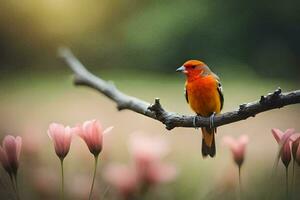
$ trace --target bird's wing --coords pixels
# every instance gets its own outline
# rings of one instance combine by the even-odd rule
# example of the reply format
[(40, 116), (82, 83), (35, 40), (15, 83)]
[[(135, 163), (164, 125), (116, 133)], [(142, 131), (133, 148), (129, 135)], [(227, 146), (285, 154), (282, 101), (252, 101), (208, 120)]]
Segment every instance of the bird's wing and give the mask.
[(187, 103), (189, 103), (188, 95), (187, 86), (187, 82), (185, 82), (184, 93)]
[(220, 110), (222, 110), (224, 102), (223, 90), (222, 85), (219, 79), (217, 79), (217, 88), (220, 98), (221, 105)]
[(220, 80), (219, 76), (212, 72), (211, 71), (212, 76), (219, 82), (220, 82)]
[(188, 93), (186, 87), (184, 91), (184, 92), (187, 103), (189, 103), (188, 97)]
[(222, 85), (220, 81), (220, 79), (216, 74), (212, 73), (213, 76), (216, 80), (217, 84), (217, 88), (220, 98), (221, 105), (220, 110), (222, 110), (224, 102), (224, 98)]

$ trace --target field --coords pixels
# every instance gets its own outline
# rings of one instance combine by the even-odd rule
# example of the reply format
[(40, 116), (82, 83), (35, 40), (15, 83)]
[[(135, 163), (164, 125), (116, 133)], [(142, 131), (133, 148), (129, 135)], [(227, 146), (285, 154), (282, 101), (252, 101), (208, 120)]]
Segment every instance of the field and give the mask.
[[(227, 148), (222, 143), (222, 137), (226, 135), (238, 136), (246, 133), (250, 139), (247, 150), (245, 163), (242, 168), (243, 190), (244, 199), (283, 199), (285, 195), (285, 171), (281, 161), (275, 178), (271, 179), (272, 166), (277, 152), (277, 144), (271, 133), (271, 128), (278, 128), (282, 130), (293, 128), (300, 132), (300, 105), (294, 105), (260, 114), (253, 118), (220, 127), (217, 136), (217, 156), (213, 159), (203, 159), (201, 155), (201, 132), (192, 128), (177, 128), (170, 131), (166, 130), (162, 124), (158, 122), (127, 110), (118, 112), (114, 103), (102, 95), (88, 88), (76, 87), (72, 84), (71, 72), (66, 69), (61, 71), (21, 71), (16, 74), (2, 74), (0, 80), (0, 133), (1, 139), (6, 134), (21, 135), (23, 139), (23, 147), (19, 175), (19, 186), (22, 199), (56, 199), (59, 194), (59, 161), (55, 155), (52, 144), (47, 135), (48, 126), (52, 122), (58, 122), (72, 126), (88, 119), (99, 119), (105, 127), (114, 126), (112, 133), (106, 136), (103, 151), (100, 157), (100, 162), (95, 193), (101, 194), (108, 187), (102, 178), (102, 170), (109, 162), (130, 162), (128, 150), (128, 139), (132, 133), (161, 136), (166, 139), (171, 147), (171, 152), (166, 160), (175, 164), (179, 172), (177, 179), (171, 184), (160, 186), (149, 192), (144, 199), (187, 199), (192, 200), (207, 199), (237, 199), (237, 169)], [(184, 76), (175, 73), (169, 74), (165, 73), (161, 74), (146, 71), (118, 70), (95, 70), (94, 72), (104, 79), (113, 81), (120, 90), (149, 102), (153, 102), (154, 98), (159, 97), (163, 106), (170, 111), (193, 115), (185, 101), (183, 94)], [(225, 106), (223, 112), (235, 109), (242, 103), (254, 101), (258, 99), (263, 95), (273, 91), (279, 86), (285, 91), (299, 89), (299, 83), (282, 79), (263, 79), (250, 71), (246, 70), (237, 72), (220, 72), (225, 93)], [(91, 157), (84, 144), (79, 138), (75, 137), (70, 152), (65, 161), (66, 179), (66, 188), (68, 199), (86, 199), (85, 195), (89, 188), (93, 163)], [(0, 199), (11, 199), (9, 178), (1, 167), (0, 174)], [(296, 165), (296, 185), (300, 187), (300, 168)], [(110, 188), (104, 199), (115, 199), (114, 190)], [(294, 195), (300, 197), (299, 189)], [(292, 170), (290, 165), (290, 179)]]

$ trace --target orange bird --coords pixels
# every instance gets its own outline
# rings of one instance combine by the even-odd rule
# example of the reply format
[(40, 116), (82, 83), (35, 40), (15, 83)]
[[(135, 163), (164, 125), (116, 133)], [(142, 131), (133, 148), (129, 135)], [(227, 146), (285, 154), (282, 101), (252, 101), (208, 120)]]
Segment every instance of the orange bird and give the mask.
[[(185, 90), (185, 96), (188, 103), (193, 111), (198, 115), (204, 117), (210, 117), (210, 127), (205, 127), (201, 128), (203, 137), (202, 142), (202, 153), (203, 157), (209, 156), (214, 157), (216, 153), (215, 138), (216, 128), (213, 127), (213, 119), (214, 115), (220, 113), (223, 106), (224, 99), (222, 91), (222, 87), (218, 76), (212, 72), (209, 68), (205, 63), (198, 60), (189, 60), (183, 64), (183, 66), (179, 67), (176, 71), (182, 72), (186, 75)], [(196, 116), (194, 119), (194, 127), (195, 123)]]

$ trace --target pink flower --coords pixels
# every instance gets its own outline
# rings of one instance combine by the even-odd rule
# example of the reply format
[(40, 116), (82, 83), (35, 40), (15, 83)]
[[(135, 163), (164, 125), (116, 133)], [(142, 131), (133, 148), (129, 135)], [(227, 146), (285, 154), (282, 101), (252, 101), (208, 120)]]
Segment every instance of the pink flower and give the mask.
[(292, 153), (294, 161), (295, 161), (299, 164), (297, 165), (300, 165), (300, 144), (299, 146), (300, 142), (300, 133), (297, 133), (291, 136), (292, 144)]
[(162, 183), (171, 181), (176, 177), (177, 173), (176, 168), (172, 165), (162, 163), (161, 159), (167, 155), (169, 151), (169, 148), (166, 142), (162, 138), (158, 137), (148, 137), (140, 135), (135, 135), (131, 137), (129, 144), (129, 148), (133, 157), (133, 161), (134, 161), (139, 180), (140, 181), (150, 185)]
[(19, 164), (19, 158), (21, 150), (22, 142), (22, 138), (18, 136), (16, 137), (10, 135), (6, 135), (4, 139), (2, 144), (2, 148), (0, 145), (0, 160), (5, 170), (11, 175), (13, 174), (16, 175), (17, 173), (18, 168)]
[(150, 165), (149, 165), (148, 169), (145, 171), (144, 172), (140, 178), (142, 178), (144, 182), (148, 184), (153, 185), (164, 183), (166, 183), (172, 181), (176, 178), (177, 174), (177, 170), (175, 166), (170, 164), (158, 163), (154, 163)]
[(118, 164), (110, 164), (105, 170), (104, 174), (104, 178), (112, 185), (113, 185), (124, 198), (124, 199), (128, 199), (133, 196), (137, 193), (138, 185), (138, 180), (136, 172), (134, 169), (124, 165)]
[(290, 145), (291, 137), (294, 133), (296, 131), (293, 129), (288, 129), (284, 132), (281, 131), (281, 130), (274, 128), (272, 129), (272, 133), (278, 144), (279, 144), (281, 160), (287, 168), (291, 160), (291, 149)]
[(246, 146), (249, 140), (247, 135), (243, 135), (238, 138), (239, 139), (234, 139), (233, 137), (229, 136), (225, 136), (223, 139), (224, 144), (228, 146), (231, 150), (233, 155), (234, 160), (239, 167), (243, 164), (244, 159), (245, 155), (245, 152)]
[(129, 148), (131, 153), (133, 157), (133, 167), (118, 164), (110, 165), (105, 171), (104, 175), (107, 181), (111, 184), (115, 186), (122, 195), (124, 199), (133, 199), (135, 195), (142, 194), (148, 189), (152, 186), (157, 185), (161, 183), (166, 183), (174, 180), (177, 175), (177, 170), (173, 165), (162, 162), (162, 158), (168, 154), (169, 149), (165, 141), (158, 137), (148, 137), (139, 135), (135, 135), (130, 138), (129, 143)]
[(48, 130), (48, 134), (50, 138), (53, 142), (54, 143), (55, 151), (58, 157), (62, 160), (65, 158), (69, 151), (71, 143), (72, 135), (74, 130), (68, 126), (66, 127), (65, 127), (61, 124), (55, 123), (51, 123)]
[(132, 155), (135, 162), (138, 167), (143, 167), (144, 165), (148, 165), (151, 163), (159, 161), (169, 153), (169, 148), (166, 142), (166, 141), (159, 137), (150, 137), (139, 135), (134, 134), (130, 139), (129, 142), (129, 150)]
[(103, 143), (103, 134), (104, 134), (110, 131), (114, 127), (110, 127), (106, 129), (103, 131), (102, 127), (99, 121), (97, 120), (92, 120), (84, 122), (82, 126), (78, 126), (77, 128), (77, 132), (80, 137), (84, 140), (88, 147), (90, 151), (94, 156), (98, 156), (102, 149)]

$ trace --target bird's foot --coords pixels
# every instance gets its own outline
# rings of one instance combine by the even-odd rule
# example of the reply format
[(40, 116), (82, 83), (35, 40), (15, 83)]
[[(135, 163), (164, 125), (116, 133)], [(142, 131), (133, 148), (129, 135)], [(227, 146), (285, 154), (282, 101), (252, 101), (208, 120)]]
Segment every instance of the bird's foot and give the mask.
[(199, 129), (200, 128), (196, 126), (196, 120), (197, 116), (198, 115), (194, 116), (193, 121), (193, 125), (195, 129)]
[(210, 117), (210, 129), (214, 129), (214, 118), (216, 114), (214, 111)]

